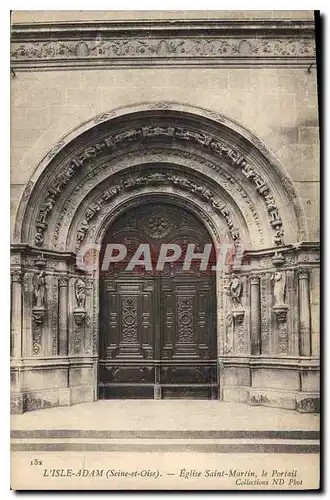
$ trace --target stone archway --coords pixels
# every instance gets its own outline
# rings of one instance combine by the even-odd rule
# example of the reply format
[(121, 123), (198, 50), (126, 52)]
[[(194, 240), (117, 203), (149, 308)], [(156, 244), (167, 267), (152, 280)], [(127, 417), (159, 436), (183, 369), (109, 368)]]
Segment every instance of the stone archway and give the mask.
[[(14, 408), (18, 411), (95, 399), (97, 382), (99, 315), (98, 297), (99, 281), (96, 272), (83, 273), (76, 266), (76, 255), (85, 245), (100, 244), (108, 226), (126, 209), (149, 197), (170, 197), (196, 215), (204, 224), (215, 243), (225, 241), (243, 249), (245, 268), (237, 270), (235, 275), (222, 273), (217, 276), (217, 312), (218, 362), (223, 383), (220, 398), (227, 400), (296, 407), (305, 396), (300, 394), (301, 356), (311, 357), (310, 306), (308, 296), (308, 273), (300, 264), (299, 255), (305, 249), (301, 242), (307, 237), (305, 221), (299, 198), (284, 169), (260, 141), (237, 124), (212, 111), (176, 103), (144, 103), (105, 113), (82, 125), (60, 141), (40, 163), (23, 193), (17, 214), (13, 238), (13, 339), (12, 343)], [(280, 378), (283, 369), (291, 369), (292, 386), (283, 396)], [(240, 311), (232, 292), (233, 278), (240, 283)], [(271, 380), (269, 388), (262, 386), (259, 374), (267, 369)], [(285, 293), (275, 291), (272, 279), (275, 271)], [(36, 279), (44, 298), (35, 301)], [(294, 317), (301, 317), (299, 332), (294, 325)], [(84, 283), (77, 295), (77, 280)], [(314, 369), (309, 359), (305, 370)], [(54, 388), (54, 376), (58, 383)]]

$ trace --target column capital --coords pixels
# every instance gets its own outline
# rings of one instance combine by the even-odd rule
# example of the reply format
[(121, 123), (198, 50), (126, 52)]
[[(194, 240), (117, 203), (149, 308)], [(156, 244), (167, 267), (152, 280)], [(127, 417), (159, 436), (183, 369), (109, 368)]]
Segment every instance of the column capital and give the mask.
[(249, 277), (249, 281), (251, 285), (260, 285), (260, 277), (257, 275), (253, 275)]
[(62, 287), (67, 287), (69, 282), (69, 277), (67, 276), (60, 276), (59, 279), (59, 286)]
[(310, 275), (310, 269), (308, 268), (299, 268), (297, 272), (299, 281), (300, 280), (304, 280), (302, 279), (308, 280)]
[(21, 271), (22, 270), (14, 270), (16, 271), (11, 271), (12, 281), (17, 283), (21, 283), (22, 281), (23, 275)]

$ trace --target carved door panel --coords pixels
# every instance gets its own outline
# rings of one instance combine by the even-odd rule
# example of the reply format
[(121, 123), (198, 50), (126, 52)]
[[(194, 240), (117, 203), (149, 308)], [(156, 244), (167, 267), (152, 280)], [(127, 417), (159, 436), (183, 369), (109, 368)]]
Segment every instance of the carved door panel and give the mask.
[(185, 278), (164, 279), (160, 277), (149, 279), (103, 279), (101, 303), (101, 316), (100, 320), (101, 334), (99, 373), (99, 398), (155, 397), (162, 398), (185, 397), (209, 398), (217, 396), (217, 386), (215, 316), (215, 307), (213, 290), (214, 280), (210, 278), (192, 280)]
[(99, 393), (99, 398), (120, 397), (153, 397), (153, 389), (155, 374), (153, 359), (155, 359), (154, 341), (155, 321), (155, 284), (153, 279), (116, 280), (104, 278), (101, 287), (100, 328)]
[(181, 277), (170, 280), (162, 280), (161, 287), (161, 350), (160, 379), (163, 397), (217, 397), (217, 376), (215, 306), (214, 281), (213, 277), (194, 279)]

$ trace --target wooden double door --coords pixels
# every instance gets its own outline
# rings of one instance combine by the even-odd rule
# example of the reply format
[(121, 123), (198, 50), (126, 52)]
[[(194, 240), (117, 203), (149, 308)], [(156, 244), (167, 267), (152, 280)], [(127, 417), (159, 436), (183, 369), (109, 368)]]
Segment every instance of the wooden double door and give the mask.
[[(216, 399), (218, 394), (216, 331), (216, 308), (215, 279), (214, 275), (192, 270), (183, 273), (179, 262), (172, 269), (167, 268), (162, 272), (129, 273), (118, 266), (100, 277), (100, 351), (98, 382), (99, 399), (119, 398), (183, 398)], [(182, 218), (182, 210), (177, 213), (170, 207), (154, 206), (145, 208), (128, 216), (114, 227), (109, 234), (108, 241), (120, 241), (127, 244), (128, 239), (124, 236), (129, 234), (129, 243), (135, 248), (138, 242), (149, 239), (155, 248), (163, 241), (178, 241), (177, 233), (184, 234), (184, 242), (196, 240), (197, 236), (204, 241), (209, 241), (209, 237), (200, 223), (190, 216)], [(163, 221), (173, 220), (171, 238), (161, 239), (158, 231), (155, 239), (146, 228), (146, 216), (151, 216), (155, 228), (155, 214), (160, 212), (167, 215)], [(138, 224), (143, 219), (143, 231)]]

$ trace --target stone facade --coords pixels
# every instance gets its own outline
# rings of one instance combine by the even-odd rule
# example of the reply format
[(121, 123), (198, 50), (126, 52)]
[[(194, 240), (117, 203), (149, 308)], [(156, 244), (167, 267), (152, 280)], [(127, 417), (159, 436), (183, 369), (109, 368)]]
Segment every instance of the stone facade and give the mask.
[[(18, 412), (97, 399), (99, 287), (97, 274), (82, 274), (75, 264), (75, 256), (82, 244), (101, 243), (107, 228), (123, 211), (153, 196), (173, 199), (178, 206), (183, 205), (202, 220), (215, 242), (225, 239), (244, 245), (244, 261), (249, 270), (237, 270), (242, 289), (240, 306), (226, 293), (233, 277), (221, 274), (217, 278), (217, 327), (220, 394), (221, 400), (294, 409), (301, 411), (317, 411), (319, 403), (319, 147), (314, 22), (307, 12), (298, 19), (277, 19), (269, 12), (264, 19), (205, 20), (168, 23), (161, 21), (63, 23), (50, 26), (17, 22), (12, 26), (12, 258), (12, 409)], [(78, 277), (86, 283), (86, 299), (82, 308), (77, 302), (75, 284)], [(142, 165), (149, 170), (143, 179), (135, 171)], [(161, 174), (151, 172), (157, 166)]]

